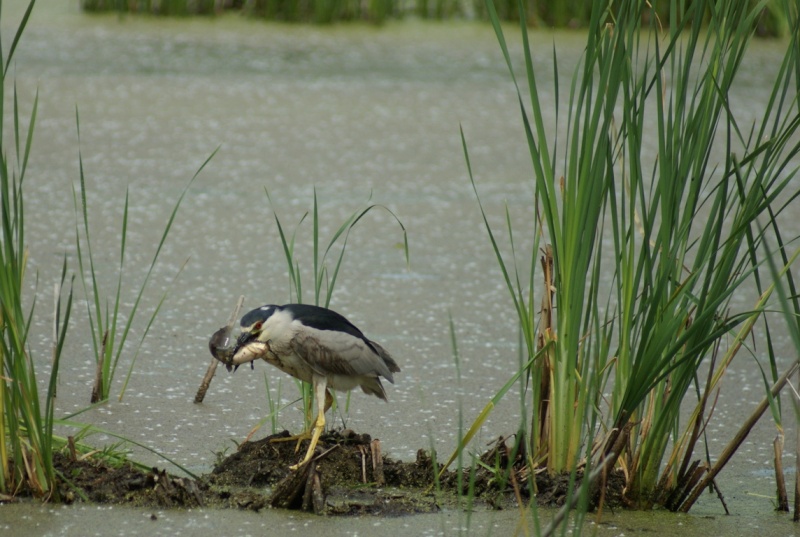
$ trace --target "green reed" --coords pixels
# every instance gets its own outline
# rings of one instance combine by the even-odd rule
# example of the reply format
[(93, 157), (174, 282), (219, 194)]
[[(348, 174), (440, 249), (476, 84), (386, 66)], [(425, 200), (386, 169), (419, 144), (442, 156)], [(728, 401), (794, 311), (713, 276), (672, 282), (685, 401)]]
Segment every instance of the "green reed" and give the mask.
[[(54, 412), (56, 381), (72, 303), (72, 289), (62, 304), (63, 291), (66, 281), (66, 257), (63, 262), (60, 281), (56, 286), (52, 372), (42, 409), (34, 364), (29, 353), (28, 338), (34, 307), (26, 308), (23, 294), (28, 253), (25, 237), (24, 200), (23, 189), (34, 131), (38, 102), (38, 94), (34, 99), (26, 133), (21, 130), (18, 96), (14, 86), (11, 116), (6, 116), (5, 97), (9, 67), (34, 5), (32, 0), (17, 28), (7, 56), (0, 55), (0, 225), (2, 231), (0, 238), (0, 313), (0, 492), (11, 494), (23, 489), (42, 497), (57, 497), (56, 474), (52, 463)], [(5, 132), (13, 132), (13, 141), (9, 147), (6, 143)]]
[[(7, 56), (0, 51), (0, 168), (0, 301), (0, 493), (14, 495), (20, 493), (31, 494), (44, 499), (58, 500), (60, 484), (69, 486), (69, 476), (61, 475), (54, 466), (53, 456), (57, 450), (68, 449), (75, 455), (91, 453), (109, 463), (118, 464), (127, 459), (117, 443), (98, 451), (81, 442), (89, 435), (99, 433), (149, 449), (145, 446), (94, 426), (72, 421), (73, 417), (89, 408), (62, 419), (54, 416), (57, 381), (73, 303), (72, 283), (75, 276), (68, 278), (66, 255), (63, 261), (59, 280), (54, 290), (53, 333), (51, 367), (46, 394), (41, 398), (33, 359), (29, 352), (28, 335), (33, 320), (35, 303), (26, 308), (24, 289), (28, 251), (25, 236), (24, 186), (38, 108), (38, 95), (34, 98), (26, 132), (21, 126), (21, 112), (17, 92), (14, 86), (11, 114), (7, 114), (5, 105), (9, 66), (36, 1), (31, 0), (16, 31)], [(67, 438), (53, 434), (56, 425), (77, 431)], [(7, 144), (6, 133), (13, 134), (13, 142)], [(189, 475), (193, 474), (175, 464)]]
[[(599, 3), (592, 9), (584, 57), (574, 71), (566, 104), (556, 103), (556, 128), (546, 127), (538, 86), (525, 23), (520, 24), (527, 94), (521, 89), (494, 4), (486, 5), (517, 92), (532, 165), (535, 190), (532, 223), (524, 239), (534, 252), (523, 271), (518, 266), (515, 252), (521, 248), (506, 212), (511, 254), (505, 256), (484, 214), (485, 224), (519, 320), (528, 358), (520, 374), (529, 377), (532, 422), (529, 431), (532, 461), (552, 473), (571, 472), (584, 463), (610, 469), (613, 462), (628, 475), (628, 499), (642, 509), (658, 504), (679, 510), (686, 497), (682, 489), (702, 467), (691, 463), (720, 380), (767, 307), (774, 285), (762, 284), (765, 259), (756, 253), (770, 234), (780, 237), (778, 215), (798, 195), (796, 158), (800, 152), (796, 67), (800, 61), (796, 7), (784, 3), (786, 21), (794, 28), (759, 124), (745, 126), (727, 98), (765, 3), (695, 1), (669, 3), (671, 20), (681, 21), (663, 31), (657, 14), (640, 1)], [(785, 250), (793, 239), (783, 239), (769, 258), (781, 261), (774, 273), (792, 284), (790, 267), (799, 253)], [(751, 307), (735, 309), (731, 298), (755, 285), (761, 298)], [(689, 393), (697, 394), (694, 418), (681, 424), (680, 408)], [(541, 307), (534, 302), (534, 287), (540, 277), (545, 283)], [(553, 52), (554, 95), (558, 95), (558, 57)], [(657, 141), (656, 155), (648, 157), (645, 141)], [(536, 256), (544, 243), (541, 270)], [(771, 354), (771, 377), (778, 377)], [(528, 18), (520, 1), (520, 21)], [(602, 396), (607, 387), (612, 393), (608, 401)], [(468, 171), (473, 176), (465, 141)], [(770, 339), (768, 324), (762, 337)]]
[[(345, 254), (350, 233), (361, 220), (373, 210), (382, 209), (392, 217), (403, 233), (403, 247), (406, 263), (410, 262), (406, 229), (397, 216), (389, 209), (382, 205), (367, 203), (366, 207), (353, 211), (337, 229), (322, 250), (320, 234), (320, 217), (316, 189), (314, 189), (313, 197), (311, 241), (313, 247), (311, 258), (314, 299), (314, 305), (329, 307)], [(303, 214), (290, 237), (287, 236), (269, 192), (265, 191), (271, 206), (287, 264), (290, 280), (289, 299), (299, 303), (303, 303), (303, 284), (300, 259), (295, 255), (295, 244), (297, 232), (308, 216), (308, 212)], [(333, 267), (329, 266), (329, 261), (333, 261)]]
[[(688, 471), (700, 421), (679, 425), (680, 405), (693, 385), (701, 392), (696, 408), (706, 408), (708, 400), (750, 329), (750, 323), (764, 312), (773, 287), (766, 289), (751, 310), (733, 311), (731, 298), (752, 283), (765, 260), (754, 254), (768, 237), (759, 226), (765, 221), (779, 237), (778, 216), (788, 201), (800, 195), (792, 180), (798, 170), (792, 162), (800, 151), (795, 136), (800, 126), (797, 104), (797, 86), (792, 70), (800, 57), (796, 30), (788, 46), (760, 123), (744, 131), (736, 113), (728, 105), (727, 95), (736, 82), (738, 70), (763, 5), (750, 6), (748, 2), (714, 5), (697, 2), (683, 16), (690, 19), (684, 32), (671, 28), (664, 51), (654, 39), (653, 68), (645, 70), (626, 92), (623, 132), (634, 133), (626, 137), (621, 156), (630, 163), (629, 183), (631, 198), (638, 197), (643, 241), (637, 245), (631, 233), (637, 227), (633, 200), (626, 211), (611, 209), (615, 227), (616, 274), (622, 275), (617, 286), (621, 313), (617, 336), (620, 342), (612, 407), (616, 427), (642, 420), (631, 432), (632, 448), (622, 460), (631, 475), (631, 498), (644, 507), (659, 503), (678, 509), (680, 498), (669, 498), (690, 476)], [(647, 106), (649, 84), (657, 104), (658, 162), (648, 178), (641, 158), (644, 117), (632, 109)], [(712, 148), (717, 141), (725, 143), (722, 163), (711, 161)], [(722, 354), (722, 344), (735, 329), (736, 341)], [(709, 369), (707, 384), (700, 386), (697, 380), (703, 366)], [(796, 256), (783, 254), (785, 275)], [(701, 63), (709, 67), (697, 74), (691, 68)], [(701, 24), (701, 13), (710, 13), (707, 25)], [(670, 442), (674, 442), (670, 455), (664, 460)], [(787, 16), (797, 18), (787, 5)]]

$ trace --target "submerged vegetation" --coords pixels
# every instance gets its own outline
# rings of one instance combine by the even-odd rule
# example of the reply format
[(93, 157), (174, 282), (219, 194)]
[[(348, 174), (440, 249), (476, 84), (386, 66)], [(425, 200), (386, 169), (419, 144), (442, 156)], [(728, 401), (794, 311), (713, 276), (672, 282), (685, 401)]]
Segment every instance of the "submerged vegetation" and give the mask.
[[(794, 356), (782, 377), (765, 311), (782, 310), (796, 323), (799, 313), (792, 268), (798, 254), (795, 237), (786, 238), (780, 229), (781, 213), (800, 196), (797, 184), (800, 118), (799, 81), (800, 49), (797, 4), (782, 4), (793, 31), (760, 120), (749, 126), (727, 99), (762, 7), (742, 2), (670, 2), (670, 15), (683, 23), (663, 29), (657, 16), (643, 2), (625, 1), (593, 9), (582, 63), (575, 68), (566, 103), (556, 105), (556, 131), (547, 130), (525, 25), (521, 25), (527, 91), (516, 77), (511, 56), (493, 3), (486, 4), (517, 91), (532, 164), (535, 191), (528, 234), (515, 233), (507, 212), (509, 247), (499, 244), (484, 212), (485, 224), (516, 311), (526, 353), (521, 379), (528, 394), (530, 423), (521, 424), (529, 466), (554, 474), (591, 472), (596, 479), (618, 467), (626, 477), (626, 502), (636, 508), (665, 507), (686, 512), (727, 459), (712, 465), (711, 455), (698, 455), (722, 377), (752, 337), (757, 348), (766, 348), (769, 364), (764, 368), (765, 397), (780, 428), (781, 411), (775, 394), (798, 365)], [(776, 285), (790, 289), (792, 299), (770, 300)], [(691, 399), (695, 407), (688, 421), (681, 421), (681, 407)], [(461, 443), (462, 449), (487, 416), (484, 411)], [(515, 253), (529, 249), (532, 256), (521, 269)], [(573, 500), (585, 498), (592, 485), (587, 478)], [(553, 54), (554, 92), (558, 96), (558, 58)], [(750, 307), (733, 300), (738, 295), (758, 297)], [(735, 435), (734, 452), (750, 429)], [(467, 164), (472, 175), (466, 135), (462, 133)], [(537, 280), (543, 282), (539, 301), (533, 299)], [(613, 275), (610, 286), (601, 284), (601, 274)]]

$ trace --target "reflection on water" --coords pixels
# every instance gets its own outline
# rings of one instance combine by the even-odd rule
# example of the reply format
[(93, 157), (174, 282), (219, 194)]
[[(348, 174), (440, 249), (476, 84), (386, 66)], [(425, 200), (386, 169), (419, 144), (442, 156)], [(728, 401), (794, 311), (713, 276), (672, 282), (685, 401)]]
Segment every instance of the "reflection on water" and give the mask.
[[(110, 291), (117, 277), (120, 224), (125, 188), (130, 188), (129, 250), (126, 260), (126, 312), (130, 307), (170, 212), (187, 180), (218, 145), (222, 148), (187, 194), (141, 310), (147, 313), (166, 291), (169, 295), (141, 353), (125, 397), (80, 415), (83, 419), (157, 449), (193, 471), (208, 471), (218, 450), (232, 449), (266, 413), (265, 378), (286, 404), (298, 397), (293, 381), (264, 364), (229, 375), (220, 369), (202, 406), (191, 403), (209, 360), (207, 338), (224, 323), (239, 294), (246, 294), (245, 308), (288, 300), (288, 278), (279, 238), (264, 189), (268, 188), (284, 225), (291, 227), (310, 209), (314, 186), (320, 199), (321, 235), (327, 239), (350, 213), (367, 203), (384, 204), (400, 217), (409, 232), (412, 265), (406, 270), (397, 227), (389, 215), (372, 211), (352, 234), (332, 305), (389, 348), (401, 367), (385, 405), (354, 393), (349, 414), (329, 421), (379, 436), (390, 455), (409, 460), (420, 446), (450, 453), (458, 430), (459, 406), (470, 423), (518, 365), (516, 322), (467, 178), (459, 132), (464, 129), (478, 186), (489, 217), (500, 230), (506, 202), (520, 231), (530, 219), (531, 173), (518, 114), (518, 103), (490, 28), (475, 24), (392, 24), (385, 28), (275, 26), (229, 17), (213, 20), (161, 20), (81, 16), (73, 6), (40, 5), (18, 51), (16, 73), (20, 101), (26, 111), (37, 88), (40, 105), (26, 191), (31, 273), (38, 272), (41, 295), (31, 343), (43, 379), (48, 369), (50, 284), (56, 280), (64, 252), (76, 270), (72, 189), (78, 178), (75, 109), (79, 109), (94, 251), (102, 282)], [(719, 481), (733, 510), (761, 513), (755, 524), (772, 525), (770, 500), (750, 494), (772, 495), (770, 442), (775, 428), (765, 419)], [(87, 406), (94, 369), (84, 302), (77, 303), (59, 386), (59, 413), (72, 413)], [(723, 393), (709, 432), (714, 453), (761, 397), (760, 376), (752, 363), (739, 362), (727, 382), (737, 393)], [(578, 33), (538, 33), (532, 39), (544, 98), (549, 98), (553, 41), (559, 50), (560, 72), (570, 74), (584, 40)], [(763, 102), (777, 44), (756, 42), (734, 104)], [(519, 398), (513, 393), (500, 404), (474, 446), (478, 449), (498, 435), (517, 429)], [(104, 515), (92, 508), (42, 509), (54, 529)], [(311, 223), (306, 221), (297, 238), (308, 301), (311, 291)], [(159, 514), (159, 526), (176, 519), (179, 527), (215, 527), (207, 515)], [(264, 520), (254, 515), (213, 514), (215, 521), (231, 520), (260, 533)], [(450, 516), (419, 519), (437, 534), (459, 531)], [(458, 383), (447, 327), (450, 313), (456, 326), (461, 363)], [(280, 426), (296, 430), (303, 423), (299, 407), (292, 405), (280, 414)], [(698, 506), (697, 512), (720, 513), (719, 505), (710, 501)], [(402, 527), (402, 521), (375, 521), (379, 530)], [(146, 320), (142, 313), (130, 341), (138, 342)], [(136, 449), (136, 456), (147, 462), (163, 464), (151, 453)], [(145, 526), (148, 517), (135, 514), (121, 520)], [(298, 527), (318, 521), (280, 515)], [(788, 338), (776, 343), (793, 356)], [(95, 436), (90, 440), (101, 445), (114, 439)], [(186, 260), (186, 267), (174, 285), (171, 280)], [(370, 534), (369, 523), (359, 525), (359, 534)], [(489, 518), (473, 523), (491, 527)]]

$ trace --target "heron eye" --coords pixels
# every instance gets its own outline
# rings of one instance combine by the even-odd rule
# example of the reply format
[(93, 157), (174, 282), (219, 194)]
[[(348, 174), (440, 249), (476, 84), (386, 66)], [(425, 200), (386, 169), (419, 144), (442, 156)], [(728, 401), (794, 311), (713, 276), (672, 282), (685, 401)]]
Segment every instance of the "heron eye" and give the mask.
[(262, 326), (262, 322), (258, 321), (253, 327), (253, 331), (255, 331), (260, 330)]

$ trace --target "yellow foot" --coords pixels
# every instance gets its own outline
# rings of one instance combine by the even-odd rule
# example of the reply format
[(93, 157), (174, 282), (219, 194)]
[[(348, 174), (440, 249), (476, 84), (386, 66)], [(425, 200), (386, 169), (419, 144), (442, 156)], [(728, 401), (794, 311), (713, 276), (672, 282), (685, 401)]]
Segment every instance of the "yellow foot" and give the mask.
[(286, 437), (273, 438), (269, 441), (274, 443), (281, 442), (287, 442), (296, 441), (295, 453), (299, 451), (302, 442), (306, 440), (310, 440), (312, 438), (312, 434), (311, 429), (297, 435), (293, 435)]
[(294, 465), (289, 466), (289, 470), (291, 471), (295, 471), (302, 467), (303, 466), (308, 462), (310, 461), (310, 457), (308, 460), (304, 460)]
[[(324, 429), (325, 425), (325, 413), (332, 399), (326, 387), (326, 378), (314, 375), (313, 380), (315, 399), (318, 407), (317, 414), (313, 428), (313, 433), (311, 436), (309, 446), (303, 459), (298, 463), (289, 467), (292, 471), (296, 470), (303, 466), (312, 459), (320, 436)], [(303, 434), (307, 434), (311, 431), (307, 431)]]
[(313, 458), (318, 441), (322, 431), (324, 428), (324, 419), (323, 417), (321, 425), (319, 420), (313, 430), (308, 448), (304, 457), (300, 462), (288, 468), (293, 471), (298, 469), (306, 464)]

